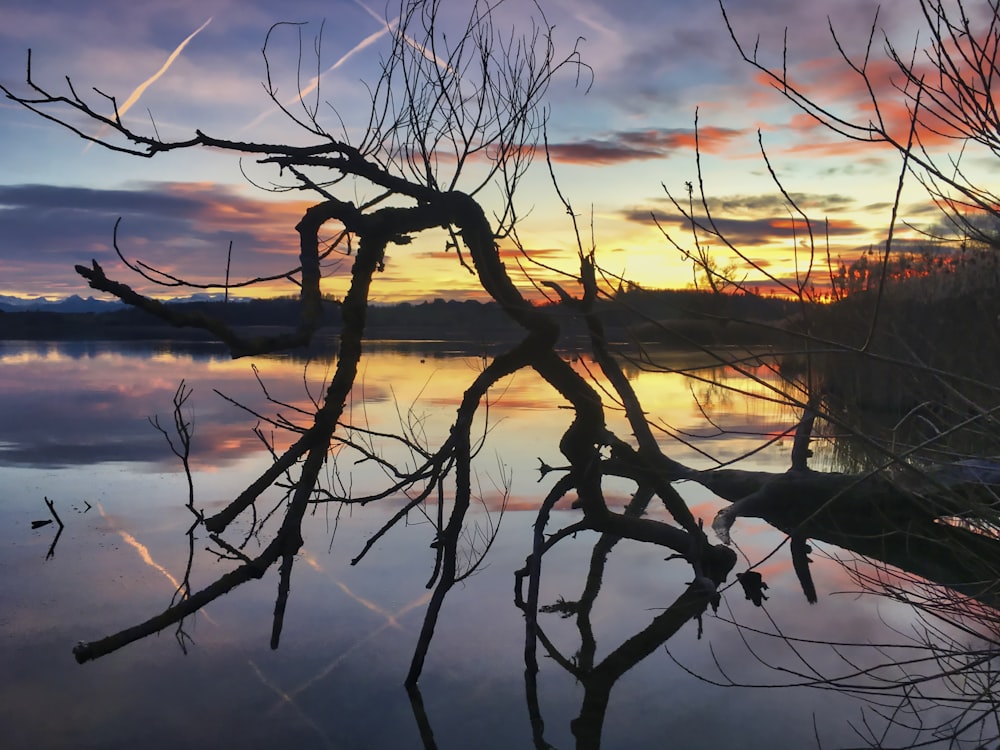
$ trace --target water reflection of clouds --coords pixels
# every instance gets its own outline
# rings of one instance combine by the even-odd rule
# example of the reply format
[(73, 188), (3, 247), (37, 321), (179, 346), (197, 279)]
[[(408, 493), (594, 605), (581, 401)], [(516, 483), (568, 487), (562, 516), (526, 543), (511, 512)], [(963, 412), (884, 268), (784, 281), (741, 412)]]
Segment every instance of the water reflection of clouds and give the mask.
[[(212, 392), (214, 387), (238, 401), (266, 409), (263, 395), (246, 362), (233, 362), (214, 351), (179, 354), (148, 346), (76, 343), (7, 345), (0, 349), (0, 436), (3, 464), (54, 467), (102, 463), (111, 461), (160, 463), (163, 468), (178, 468), (163, 438), (148, 421), (158, 415), (164, 425), (172, 424), (172, 396), (182, 378), (195, 390), (187, 412), (194, 420), (195, 460), (214, 467), (263, 449), (252, 433), (253, 418)], [(279, 397), (307, 405), (303, 392), (301, 364), (280, 364), (282, 382), (275, 390)], [(278, 370), (278, 363), (270, 363), (266, 370)]]
[[(333, 365), (328, 357), (306, 365), (292, 358), (258, 360), (259, 374), (271, 397), (293, 408), (268, 403), (246, 360), (231, 361), (220, 349), (197, 343), (176, 351), (163, 344), (132, 342), (31, 342), (0, 347), (0, 439), (4, 464), (51, 467), (120, 461), (157, 463), (166, 469), (175, 464), (161, 436), (149, 425), (148, 418), (157, 414), (168, 425), (173, 393), (182, 377), (195, 392), (188, 404), (195, 424), (195, 459), (206, 466), (218, 466), (264, 449), (251, 432), (255, 417), (216, 397), (212, 388), (269, 416), (280, 415), (303, 424), (309, 419), (294, 409), (311, 410), (311, 398), (320, 398)], [(475, 372), (482, 368), (482, 357), (429, 357), (413, 351), (394, 351), (382, 347), (369, 358), (349, 403), (345, 421), (370, 430), (395, 431), (402, 425), (419, 428), (418, 434), (431, 448), (447, 436), (454, 411)], [(536, 456), (557, 462), (552, 450), (571, 415), (552, 411), (554, 391), (532, 372), (521, 372), (489, 390), (489, 409), (480, 409), (480, 429), (495, 428), (506, 419), (516, 416), (517, 427), (508, 431), (501, 450), (512, 466), (534, 465)], [(664, 415), (679, 429), (706, 432), (706, 419), (694, 402), (689, 381), (682, 377), (640, 372), (632, 379), (651, 416)], [(788, 422), (749, 412), (741, 405), (719, 416), (720, 424), (733, 433), (699, 440), (724, 461), (758, 444), (765, 436), (788, 428)], [(609, 423), (621, 430), (621, 415), (609, 410)], [(578, 361), (575, 365), (584, 373), (596, 373), (594, 366)]]

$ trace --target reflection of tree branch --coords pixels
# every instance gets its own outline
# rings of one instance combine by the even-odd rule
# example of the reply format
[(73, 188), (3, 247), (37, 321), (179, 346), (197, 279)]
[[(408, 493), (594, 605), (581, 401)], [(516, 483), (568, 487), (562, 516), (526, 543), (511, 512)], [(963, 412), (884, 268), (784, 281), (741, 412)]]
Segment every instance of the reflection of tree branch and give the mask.
[[(608, 555), (622, 538), (612, 533), (602, 533), (594, 546), (584, 590), (577, 602), (561, 602), (556, 605), (538, 607), (538, 598), (542, 556), (564, 534), (560, 533), (545, 541), (543, 532), (549, 510), (570, 486), (565, 476), (562, 484), (553, 488), (539, 512), (536, 524), (533, 551), (524, 568), (517, 573), (516, 603), (524, 611), (526, 623), (525, 676), (527, 702), (537, 749), (550, 747), (544, 739), (544, 723), (538, 699), (536, 647), (540, 642), (552, 661), (558, 664), (584, 686), (585, 696), (580, 716), (571, 724), (579, 748), (596, 748), (600, 746), (601, 729), (611, 689), (619, 678), (671, 636), (686, 622), (700, 615), (708, 605), (716, 599), (715, 581), (703, 581), (696, 571), (696, 579), (676, 602), (642, 631), (625, 642), (598, 664), (594, 663), (597, 646), (590, 615), (600, 590)], [(537, 612), (556, 611), (575, 614), (582, 645), (572, 659), (563, 656), (538, 625)], [(623, 517), (636, 518), (642, 515), (655, 493), (649, 485), (638, 488), (623, 513)], [(524, 577), (528, 577), (528, 597), (521, 595)]]
[[(545, 531), (552, 507), (572, 489), (572, 478), (566, 474), (554, 484), (539, 508), (533, 528), (532, 552), (526, 561), (525, 567), (515, 572), (515, 604), (523, 611), (525, 618), (525, 643), (524, 650), (526, 695), (531, 726), (536, 749), (543, 750), (550, 747), (544, 739), (544, 722), (539, 705), (537, 677), (538, 672), (537, 645), (540, 632), (537, 621), (539, 606), (539, 593)], [(528, 577), (528, 597), (523, 597), (523, 580)]]
[[(610, 534), (602, 534), (592, 549), (590, 566), (584, 589), (576, 606), (577, 626), (581, 635), (581, 646), (577, 663), (578, 668), (584, 672), (592, 669), (596, 652), (596, 642), (590, 617), (603, 581), (603, 575), (609, 554), (621, 538)], [(654, 494), (652, 488), (647, 486), (640, 486), (625, 509), (625, 514), (632, 517), (638, 517), (643, 514)]]
[(794, 570), (808, 602), (812, 604), (818, 602), (816, 589), (811, 576), (809, 554), (812, 550), (808, 544), (806, 538), (800, 535), (792, 535), (790, 543), (790, 549)]
[(191, 443), (194, 428), (184, 415), (183, 410), (193, 391), (182, 379), (173, 396), (173, 412), (174, 430), (178, 438), (179, 445), (175, 445), (169, 431), (160, 424), (158, 416), (149, 418), (150, 423), (163, 435), (172, 453), (181, 461), (186, 479), (188, 491), (187, 508), (200, 519), (200, 515), (194, 508), (194, 487), (190, 463)]
[(708, 606), (714, 593), (695, 582), (666, 610), (651, 621), (649, 625), (613, 651), (581, 678), (585, 693), (580, 714), (570, 725), (577, 740), (577, 749), (600, 748), (600, 737), (611, 691), (616, 681), (629, 670), (652, 653), (679, 631), (682, 626), (701, 615)]
[(424, 749), (425, 750), (436, 750), (437, 746), (434, 737), (433, 730), (426, 712), (423, 701), (421, 692), (418, 685), (414, 683), (405, 686)]
[[(195, 551), (195, 531), (203, 520), (203, 513), (194, 507), (194, 486), (190, 462), (193, 427), (184, 414), (184, 407), (193, 391), (182, 379), (173, 395), (172, 406), (173, 426), (178, 441), (176, 445), (170, 432), (160, 424), (158, 416), (149, 418), (150, 423), (163, 435), (171, 451), (180, 461), (185, 474), (187, 489), (187, 508), (193, 514), (194, 518), (186, 533), (188, 548), (184, 573), (171, 600), (171, 605), (190, 596), (191, 586), (190, 578), (193, 566)], [(175, 637), (182, 651), (187, 655), (187, 644), (192, 640), (184, 629), (184, 619), (177, 621)]]
[[(594, 662), (597, 646), (590, 620), (590, 613), (599, 593), (608, 555), (620, 539), (611, 534), (602, 534), (594, 545), (584, 591), (578, 602), (565, 608), (575, 611), (581, 638), (581, 647), (574, 658), (568, 659), (559, 652), (537, 624), (537, 587), (540, 574), (540, 554), (522, 573), (529, 577), (529, 597), (522, 603), (526, 618), (525, 677), (528, 703), (537, 748), (548, 748), (543, 736), (544, 725), (537, 696), (537, 663), (535, 655), (536, 643), (541, 642), (552, 661), (570, 673), (584, 688), (584, 697), (579, 716), (570, 724), (579, 748), (600, 748), (603, 723), (612, 687), (622, 675), (648, 656), (673, 635), (686, 623), (700, 616), (715, 596), (714, 589), (696, 581), (667, 609), (652, 620), (648, 626), (613, 650), (599, 664)], [(648, 489), (636, 493), (627, 512), (639, 514), (654, 494)], [(536, 550), (540, 548), (536, 535)]]
[(525, 366), (539, 345), (536, 337), (530, 336), (516, 346), (495, 358), (478, 376), (463, 396), (449, 440), (453, 443), (452, 452), (456, 470), (456, 489), (453, 510), (448, 522), (438, 533), (437, 548), (441, 566), (438, 572), (438, 583), (430, 602), (406, 683), (414, 685), (420, 673), (444, 597), (457, 580), (456, 560), (458, 540), (469, 505), (471, 490), (469, 470), (471, 457), (470, 430), (476, 409), (490, 387), (499, 380)]
[(282, 558), (279, 570), (279, 582), (277, 599), (275, 605), (270, 646), (274, 651), (279, 647), (280, 636), (283, 625), (285, 611), (290, 590), (290, 578), (295, 555), (286, 553)]
[(49, 500), (46, 495), (44, 501), (54, 519), (58, 525), (58, 529), (48, 549), (45, 560), (53, 559), (55, 553), (55, 549), (58, 542), (64, 529), (64, 525), (56, 511), (54, 506), (54, 502)]
[(475, 574), (485, 562), (488, 554), (499, 534), (500, 525), (508, 503), (510, 492), (510, 474), (502, 475), (502, 499), (497, 520), (494, 522), (492, 515), (480, 491), (480, 498), (486, 518), (485, 530), (477, 521), (471, 530), (467, 530), (468, 552), (464, 555), (463, 568), (456, 577), (456, 582), (460, 582)]

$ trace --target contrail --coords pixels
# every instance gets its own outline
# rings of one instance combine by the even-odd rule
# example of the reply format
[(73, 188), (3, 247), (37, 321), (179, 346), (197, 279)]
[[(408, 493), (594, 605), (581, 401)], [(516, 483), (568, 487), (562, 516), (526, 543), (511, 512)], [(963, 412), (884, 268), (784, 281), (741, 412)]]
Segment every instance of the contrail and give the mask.
[[(334, 71), (357, 53), (368, 47), (391, 30), (398, 20), (398, 18), (387, 25), (384, 20), (379, 20), (385, 27), (369, 35), (342, 56), (322, 74), (312, 77), (309, 84), (284, 104), (286, 108), (295, 104), (317, 88), (323, 75)], [(250, 123), (242, 128), (241, 133), (258, 125), (275, 112), (274, 108), (269, 108)]]
[(212, 16), (208, 20), (181, 42), (175, 50), (170, 55), (158, 71), (152, 76), (138, 86), (130, 95), (119, 109), (119, 115), (124, 115), (135, 103), (148, 87), (157, 81), (169, 68), (191, 40), (192, 40), (213, 21)]
[[(158, 71), (135, 88), (122, 105), (118, 106), (117, 114), (120, 119), (138, 100), (145, 91), (165, 73), (188, 44), (192, 40), (212, 22), (213, 16), (209, 19), (182, 41), (168, 57)], [(99, 139), (109, 126), (103, 126), (95, 137)], [(84, 153), (93, 145), (93, 141), (89, 141), (84, 149)]]
[(354, 0), (355, 4), (365, 11), (376, 20), (377, 23), (383, 24), (385, 23), (385, 19), (381, 17), (381, 16), (359, 0)]
[[(403, 39), (412, 47), (423, 55), (427, 59), (436, 64), (443, 69), (455, 75), (455, 71), (447, 62), (437, 57), (433, 52), (417, 42), (412, 38), (404, 34)], [(354, 0), (354, 3), (360, 7), (381, 24), (386, 24), (386, 31), (391, 30), (391, 26), (374, 11), (366, 5), (360, 0)]]
[[(286, 101), (283, 106), (287, 108), (294, 105), (306, 96), (316, 90), (322, 77), (338, 68), (354, 55), (370, 46), (379, 39), (387, 34), (392, 32), (399, 22), (399, 16), (390, 21), (384, 18), (359, 0), (352, 1), (373, 18), (382, 28), (366, 37), (342, 56), (321, 74), (312, 77), (310, 83)], [(404, 35), (404, 40), (426, 58), (451, 73), (456, 73), (447, 62), (440, 59), (429, 50), (408, 36)], [(275, 109), (267, 109), (238, 132), (244, 132), (260, 124), (274, 113)]]

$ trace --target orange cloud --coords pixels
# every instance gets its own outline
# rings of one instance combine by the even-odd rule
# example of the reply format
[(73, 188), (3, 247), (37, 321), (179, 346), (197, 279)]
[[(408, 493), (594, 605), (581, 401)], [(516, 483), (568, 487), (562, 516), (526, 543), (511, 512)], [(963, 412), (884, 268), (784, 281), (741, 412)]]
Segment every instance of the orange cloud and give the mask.
[[(896, 63), (888, 58), (868, 60), (863, 78), (837, 55), (815, 59), (798, 64), (790, 71), (788, 84), (814, 105), (808, 108), (818, 113), (820, 120), (803, 110), (791, 115), (784, 126), (805, 139), (782, 150), (788, 153), (809, 153), (835, 157), (858, 154), (858, 148), (872, 148), (871, 138), (877, 138), (876, 128), (883, 131), (899, 145), (907, 142), (914, 118), (913, 108), (916, 89)], [(912, 69), (917, 78), (923, 76), (930, 86), (939, 86), (944, 90), (937, 103), (928, 93), (921, 96), (915, 134), (922, 146), (931, 148), (952, 145), (962, 134), (955, 124), (951, 102), (961, 98), (952, 84), (941, 79), (939, 71), (929, 60), (921, 60)], [(850, 125), (837, 127), (856, 139), (833, 133), (822, 122), (832, 122), (835, 117)], [(782, 90), (767, 73), (758, 71), (753, 78), (757, 83)], [(979, 74), (967, 63), (957, 73), (963, 80), (974, 81)], [(983, 93), (982, 106), (989, 106)]]

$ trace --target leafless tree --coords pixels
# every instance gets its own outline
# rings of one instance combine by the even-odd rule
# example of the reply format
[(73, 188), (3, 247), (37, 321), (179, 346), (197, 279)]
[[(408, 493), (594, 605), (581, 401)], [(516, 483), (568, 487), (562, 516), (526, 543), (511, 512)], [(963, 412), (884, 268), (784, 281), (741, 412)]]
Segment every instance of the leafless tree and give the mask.
[[(306, 146), (228, 140), (200, 132), (172, 142), (125, 125), (113, 97), (97, 92), (84, 98), (68, 78), (62, 94), (34, 80), (29, 57), (26, 92), (0, 86), (7, 98), (106, 148), (147, 158), (178, 149), (211, 148), (255, 159), (287, 182), (274, 189), (305, 192), (316, 200), (298, 222), (299, 254), (284, 275), (301, 285), (299, 327), (281, 336), (247, 338), (218, 320), (179, 312), (108, 276), (98, 263), (76, 267), (92, 286), (174, 324), (202, 327), (227, 344), (235, 357), (268, 352), (307, 343), (321, 321), (321, 260), (336, 252), (353, 258), (335, 369), (313, 411), (297, 410), (280, 419), (257, 413), (259, 434), (273, 460), (226, 508), (200, 521), (232, 567), (207, 586), (188, 593), (143, 623), (73, 649), (80, 663), (99, 657), (171, 625), (276, 565), (280, 575), (270, 643), (278, 645), (305, 513), (317, 503), (370, 503), (405, 496), (405, 504), (357, 554), (356, 563), (411, 512), (423, 512), (435, 525), (435, 561), (428, 585), (433, 591), (405, 683), (416, 688), (447, 593), (474, 570), (488, 549), (492, 533), (466, 527), (474, 502), (473, 461), (484, 442), (474, 425), (491, 387), (517, 370), (533, 369), (570, 408), (573, 419), (556, 447), (566, 465), (540, 464), (542, 479), (554, 475), (537, 515), (532, 553), (521, 572), (518, 604), (526, 609), (526, 682), (533, 691), (542, 557), (563, 540), (583, 532), (597, 532), (596, 568), (618, 540), (657, 545), (691, 569), (692, 580), (674, 604), (639, 637), (596, 665), (592, 648), (577, 670), (586, 680), (591, 707), (603, 705), (617, 676), (687, 622), (719, 603), (719, 595), (738, 559), (731, 547), (713, 542), (674, 485), (695, 481), (731, 503), (713, 525), (724, 542), (738, 517), (761, 517), (784, 532), (806, 599), (815, 600), (806, 539), (825, 540), (958, 591), (964, 600), (997, 606), (997, 539), (943, 519), (984, 513), (997, 478), (919, 469), (901, 479), (887, 469), (909, 466), (905, 452), (883, 449), (877, 470), (841, 473), (813, 471), (808, 462), (816, 421), (850, 429), (850, 424), (816, 398), (811, 381), (786, 390), (761, 382), (794, 415), (787, 428), (794, 441), (789, 471), (776, 474), (735, 469), (722, 462), (710, 470), (694, 469), (668, 456), (661, 444), (663, 425), (647, 415), (606, 334), (598, 303), (623, 281), (603, 277), (593, 248), (582, 242), (573, 209), (558, 190), (577, 240), (579, 267), (539, 286), (557, 301), (558, 313), (581, 321), (604, 394), (560, 354), (561, 329), (553, 308), (538, 308), (525, 297), (502, 263), (498, 243), (506, 237), (517, 243), (517, 187), (543, 139), (547, 88), (560, 70), (584, 78), (589, 74), (575, 47), (561, 57), (554, 46), (551, 26), (539, 9), (527, 33), (520, 35), (498, 27), (497, 4), (475, 2), (462, 33), (450, 40), (441, 32), (442, 0), (402, 0), (383, 66), (370, 86), (371, 105), (358, 132), (335, 114), (336, 130), (325, 125), (320, 96), (284, 105), (268, 65), (265, 85), (275, 103), (314, 141)], [(405, 423), (391, 436), (348, 421), (345, 407), (364, 353), (370, 287), (390, 245), (406, 246), (416, 234), (443, 230), (457, 261), (473, 271), (483, 289), (523, 331), (521, 339), (495, 356), (469, 381), (446, 438), (432, 446)], [(335, 470), (332, 484), (323, 479), (341, 449), (379, 465), (387, 479), (381, 491), (359, 497)], [(693, 185), (686, 204), (698, 245), (687, 256), (702, 264), (708, 283), (717, 293), (745, 286), (709, 262), (699, 243), (706, 233), (725, 241), (709, 216), (695, 220)], [(608, 477), (626, 478), (633, 486), (633, 500), (623, 513), (608, 508), (603, 484)], [(235, 518), (248, 516), (262, 549), (252, 557), (243, 542), (224, 538)], [(548, 531), (552, 507), (568, 497), (580, 514), (564, 528)], [(141, 277), (173, 285), (186, 282), (144, 264), (125, 261)], [(607, 426), (608, 400), (624, 412), (630, 434), (622, 437)], [(834, 344), (812, 329), (793, 333), (807, 352)], [(810, 265), (788, 288), (804, 307), (809, 301)], [(954, 178), (945, 183), (973, 203), (990, 199)], [(371, 442), (376, 438), (401, 448), (407, 460), (389, 460)], [(598, 715), (587, 708), (580, 727), (591, 740), (601, 727)], [(720, 364), (737, 367), (760, 356), (712, 353)], [(499, 209), (488, 217), (482, 195), (496, 187), (502, 197)], [(663, 504), (671, 522), (642, 515), (654, 498)], [(91, 136), (77, 122), (79, 118), (104, 125), (108, 136)], [(933, 165), (910, 142), (901, 145), (925, 169)], [(658, 366), (642, 349), (630, 361), (639, 368)], [(279, 451), (267, 428), (287, 434), (291, 445)], [(265, 495), (278, 498), (269, 512), (257, 513)], [(858, 350), (874, 360), (887, 359), (862, 342)], [(752, 568), (741, 575), (745, 587), (755, 580)], [(332, 230), (333, 241), (321, 242), (321, 232)], [(181, 414), (176, 430), (188, 429)]]

